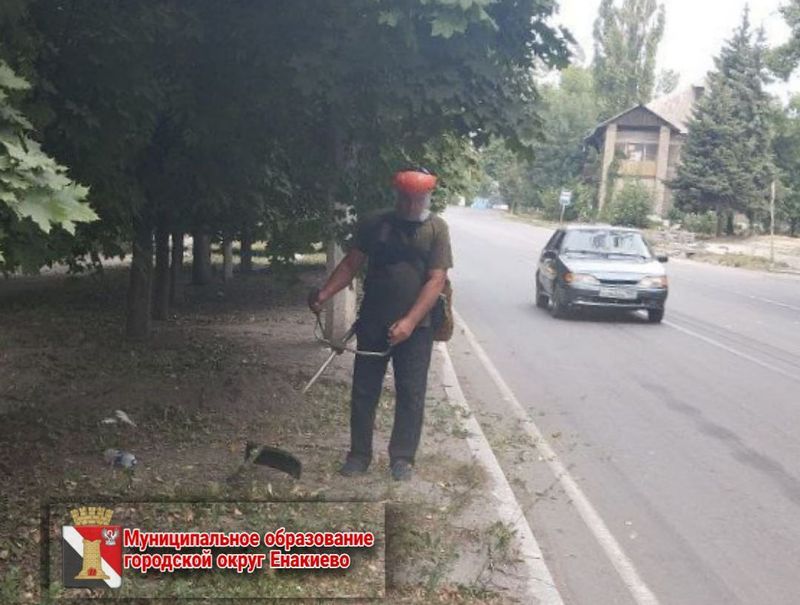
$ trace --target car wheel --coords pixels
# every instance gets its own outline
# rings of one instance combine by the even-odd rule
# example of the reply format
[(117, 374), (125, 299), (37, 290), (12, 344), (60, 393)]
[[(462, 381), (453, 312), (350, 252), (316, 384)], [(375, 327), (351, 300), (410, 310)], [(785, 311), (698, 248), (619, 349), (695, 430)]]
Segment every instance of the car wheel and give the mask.
[(647, 309), (648, 318), (649, 323), (661, 323), (664, 317), (665, 310), (663, 307), (659, 309)]
[(568, 308), (562, 300), (558, 287), (554, 287), (552, 296), (550, 298), (550, 313), (553, 318), (563, 318), (567, 316)]
[(535, 295), (536, 301), (536, 306), (541, 309), (548, 309), (549, 298), (547, 294), (542, 293), (541, 289), (541, 285), (537, 276), (536, 283)]

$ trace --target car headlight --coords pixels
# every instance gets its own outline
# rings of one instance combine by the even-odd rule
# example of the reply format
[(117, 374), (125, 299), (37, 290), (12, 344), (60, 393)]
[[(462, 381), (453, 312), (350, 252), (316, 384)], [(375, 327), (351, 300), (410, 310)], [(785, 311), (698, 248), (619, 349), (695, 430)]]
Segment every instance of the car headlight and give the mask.
[(569, 284), (592, 285), (599, 285), (599, 280), (592, 275), (588, 274), (577, 273), (567, 272), (564, 276), (564, 281)]
[(642, 279), (639, 283), (639, 287), (652, 289), (655, 288), (668, 288), (668, 280), (666, 276), (649, 276)]

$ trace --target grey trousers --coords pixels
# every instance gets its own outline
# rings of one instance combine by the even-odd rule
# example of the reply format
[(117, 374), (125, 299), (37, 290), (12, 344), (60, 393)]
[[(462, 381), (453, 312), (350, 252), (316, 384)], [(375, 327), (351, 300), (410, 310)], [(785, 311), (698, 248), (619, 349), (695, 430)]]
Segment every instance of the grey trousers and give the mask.
[[(418, 327), (407, 340), (393, 348), (391, 355), (394, 373), (396, 396), (394, 422), (389, 447), (390, 462), (404, 460), (413, 463), (420, 440), (423, 422), (428, 372), (431, 359), (433, 340), (433, 330), (429, 327)], [(389, 357), (357, 356), (355, 360), (351, 399), (351, 447), (348, 457), (370, 463), (372, 456), (373, 432), (377, 405), (380, 397)], [(368, 334), (367, 330), (358, 330), (358, 348), (364, 350), (379, 351), (387, 349), (386, 338)]]

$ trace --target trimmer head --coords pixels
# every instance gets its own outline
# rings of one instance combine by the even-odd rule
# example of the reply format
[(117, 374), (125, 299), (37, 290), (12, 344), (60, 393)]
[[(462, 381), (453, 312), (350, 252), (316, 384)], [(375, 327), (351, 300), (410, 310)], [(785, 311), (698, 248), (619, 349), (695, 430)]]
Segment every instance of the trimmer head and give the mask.
[(296, 479), (300, 479), (302, 468), (302, 464), (299, 459), (287, 452), (274, 447), (259, 445), (248, 441), (246, 444), (244, 457), (246, 462), (251, 462), (255, 464), (267, 466), (286, 473)]

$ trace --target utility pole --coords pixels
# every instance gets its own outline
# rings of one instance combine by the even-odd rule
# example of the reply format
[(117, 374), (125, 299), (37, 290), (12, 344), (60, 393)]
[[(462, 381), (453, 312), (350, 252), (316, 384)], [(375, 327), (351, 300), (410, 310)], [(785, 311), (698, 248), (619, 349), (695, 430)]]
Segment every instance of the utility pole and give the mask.
[(774, 241), (775, 229), (775, 208), (776, 186), (774, 178), (771, 185), (770, 214), (770, 269), (774, 269), (775, 259)]

